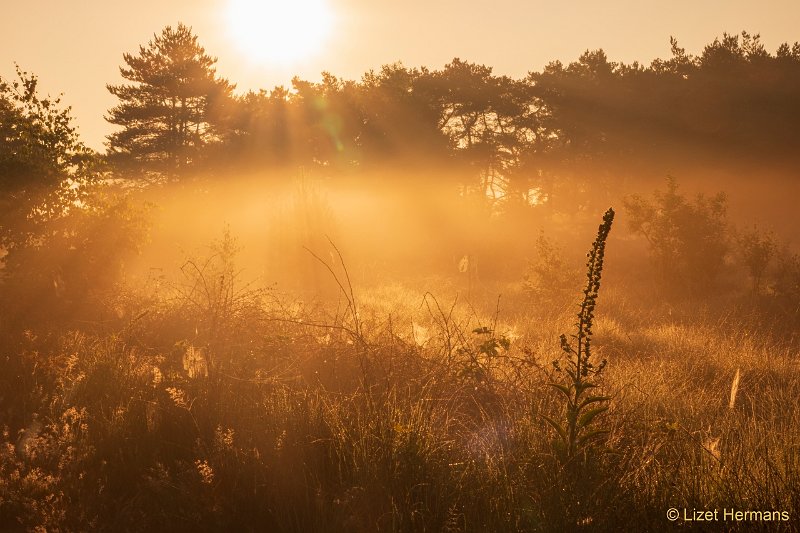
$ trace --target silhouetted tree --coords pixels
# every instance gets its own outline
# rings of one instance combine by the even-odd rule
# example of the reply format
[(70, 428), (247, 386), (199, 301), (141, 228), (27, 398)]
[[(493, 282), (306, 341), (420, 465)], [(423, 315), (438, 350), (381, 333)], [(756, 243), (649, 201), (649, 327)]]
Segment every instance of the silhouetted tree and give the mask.
[(18, 326), (31, 328), (41, 320), (74, 319), (93, 295), (108, 288), (121, 270), (121, 254), (135, 249), (145, 229), (144, 214), (123, 195), (112, 194), (110, 186), (104, 186), (101, 159), (81, 142), (69, 108), (61, 108), (60, 98), (43, 97), (39, 94), (37, 77), (17, 69), (17, 79), (10, 81), (0, 79), (0, 251), (2, 255), (0, 277), (0, 335)]
[(226, 146), (222, 157), (232, 158), (235, 165), (291, 164), (324, 168), (326, 172), (391, 164), (392, 168), (413, 166), (426, 167), (433, 161), (441, 162), (451, 154), (449, 139), (439, 126), (440, 113), (434, 96), (425, 82), (430, 73), (425, 69), (409, 69), (399, 64), (384, 66), (379, 72), (369, 71), (360, 82), (344, 80), (324, 72), (320, 83), (293, 78), (291, 91), (279, 86), (271, 91), (250, 92), (234, 99), (230, 124), (233, 133), (231, 146)]
[(17, 68), (17, 79), (9, 81), (0, 78), (0, 246), (10, 254), (16, 249), (36, 239), (43, 223), (61, 216), (69, 207), (82, 200), (86, 185), (93, 177), (92, 170), (97, 161), (97, 156), (80, 141), (69, 108), (60, 109), (60, 98), (42, 97), (37, 92), (38, 78)]
[(120, 85), (107, 85), (108, 90), (120, 99), (120, 103), (108, 111), (107, 121), (124, 128), (108, 136), (109, 159), (123, 169), (160, 176), (177, 174), (202, 158), (204, 148), (222, 137), (226, 109), (233, 87), (227, 80), (217, 77), (214, 67), (216, 60), (207, 54), (189, 27), (179, 23), (178, 28), (167, 27), (145, 46), (140, 46), (139, 55), (124, 54), (125, 67), (120, 68), (121, 76), (133, 83)]
[[(140, 162), (170, 163), (172, 172), (196, 157), (198, 147), (220, 138), (214, 158), (226, 165), (304, 165), (330, 172), (343, 172), (389, 165), (401, 175), (430, 175), (416, 169), (445, 164), (448, 176), (457, 176), (461, 193), (487, 208), (487, 196), (494, 194), (498, 204), (514, 202), (523, 207), (542, 201), (553, 209), (573, 211), (576, 204), (606, 203), (614, 191), (624, 190), (629, 180), (660, 176), (675, 165), (741, 160), (750, 154), (757, 161), (795, 162), (800, 149), (794, 130), (800, 117), (800, 45), (783, 45), (771, 56), (756, 36), (744, 33), (738, 36), (725, 35), (707, 46), (699, 56), (691, 56), (671, 38), (672, 58), (655, 60), (649, 65), (612, 62), (602, 50), (587, 51), (572, 63), (554, 62), (520, 80), (494, 75), (490, 67), (455, 59), (440, 70), (412, 69), (396, 63), (365, 74), (360, 81), (348, 81), (324, 72), (320, 83), (294, 78), (291, 88), (254, 92), (231, 98), (206, 99), (212, 112), (199, 127), (185, 127), (177, 117), (191, 115), (173, 95), (160, 88), (175, 76), (169, 62), (156, 88), (139, 89), (163, 99), (131, 110), (149, 117), (152, 123), (117, 134), (135, 137), (143, 127), (145, 149), (136, 148)], [(197, 130), (210, 133), (201, 139), (190, 135)]]
[(726, 198), (723, 192), (711, 197), (698, 195), (693, 202), (680, 193), (675, 178), (668, 176), (665, 191), (656, 191), (652, 200), (636, 195), (626, 198), (624, 203), (628, 216), (629, 225), (632, 230), (645, 238), (649, 244), (654, 264), (665, 282), (676, 292), (685, 288), (695, 292), (710, 291), (714, 290), (723, 273), (726, 256), (729, 250), (729, 237), (726, 219)]
[(467, 62), (456, 58), (441, 71), (432, 74), (439, 106), (439, 126), (448, 136), (460, 160), (472, 169), (477, 179), (474, 184), (469, 184), (476, 193), (494, 195), (503, 194), (507, 186), (507, 171), (515, 162), (515, 151), (526, 138), (521, 133), (519, 119), (526, 114), (528, 103), (519, 91), (519, 84), (506, 76), (494, 76), (490, 67)]
[(432, 83), (432, 73), (426, 68), (409, 68), (399, 63), (383, 66), (378, 72), (370, 71), (363, 76), (358, 88), (363, 125), (363, 132), (359, 140), (365, 158), (371, 163), (381, 165), (389, 161), (394, 165), (427, 167), (432, 163), (443, 163), (452, 153), (450, 140), (440, 126), (440, 112), (437, 94)]
[(22, 71), (17, 67), (17, 79), (10, 82), (0, 78), (0, 190), (7, 191), (38, 184), (53, 185), (68, 176), (79, 174), (91, 158), (92, 152), (81, 143), (72, 121), (69, 108), (59, 109), (60, 98), (42, 98), (37, 94), (38, 80), (36, 76)]
[(567, 209), (596, 200), (599, 192), (625, 189), (627, 180), (638, 180), (645, 176), (654, 178), (663, 172), (689, 167), (751, 164), (797, 165), (800, 143), (793, 132), (800, 117), (800, 46), (781, 45), (774, 55), (767, 52), (757, 36), (744, 32), (740, 35), (725, 35), (707, 45), (699, 56), (691, 56), (671, 38), (672, 58), (654, 60), (649, 66), (611, 62), (602, 50), (586, 51), (577, 61), (567, 64), (552, 62), (540, 72), (532, 72), (526, 80), (540, 108), (539, 117), (550, 133), (546, 143), (527, 147), (523, 159), (530, 172), (556, 176), (553, 199), (565, 198)]
[(290, 92), (282, 85), (269, 92), (265, 90), (250, 91), (243, 95), (234, 97), (228, 117), (230, 134), (226, 143), (220, 147), (219, 159), (228, 166), (246, 167), (256, 165), (279, 165), (290, 164), (295, 161), (296, 140), (293, 136), (294, 131), (293, 124), (294, 120)]

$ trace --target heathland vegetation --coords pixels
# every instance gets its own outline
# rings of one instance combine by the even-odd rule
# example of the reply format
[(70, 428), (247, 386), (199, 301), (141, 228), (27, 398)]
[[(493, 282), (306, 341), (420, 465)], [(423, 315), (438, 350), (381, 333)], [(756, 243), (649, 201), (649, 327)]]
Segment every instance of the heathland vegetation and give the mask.
[(106, 117), (116, 127), (103, 154), (88, 149), (77, 134), (69, 108), (37, 91), (38, 77), (21, 70), (0, 89), (0, 530), (69, 531), (662, 531), (674, 526), (703, 528), (696, 512), (719, 510), (714, 530), (798, 530), (800, 526), (800, 257), (794, 237), (800, 164), (800, 43), (767, 52), (756, 35), (722, 36), (694, 57), (672, 41), (672, 57), (646, 65), (614, 63), (599, 49), (567, 65), (556, 62), (519, 80), (493, 74), (491, 68), (456, 59), (439, 70), (392, 64), (352, 82), (326, 73), (318, 83), (295, 79), (291, 87), (238, 94), (188, 27), (164, 28), (137, 52), (123, 55), (122, 83), (107, 88), (119, 100)]

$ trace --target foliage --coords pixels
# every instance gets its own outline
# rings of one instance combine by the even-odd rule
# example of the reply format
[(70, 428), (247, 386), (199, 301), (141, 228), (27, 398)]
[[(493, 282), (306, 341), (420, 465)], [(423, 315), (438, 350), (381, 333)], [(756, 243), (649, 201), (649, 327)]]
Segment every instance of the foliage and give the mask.
[(795, 319), (800, 318), (800, 254), (791, 252), (784, 249), (777, 256), (775, 277), (771, 288), (778, 303), (787, 316)]
[(492, 328), (485, 326), (472, 329), (472, 335), (470, 339), (462, 339), (462, 345), (456, 348), (456, 352), (458, 364), (461, 368), (457, 373), (466, 383), (474, 387), (476, 391), (481, 390), (492, 391), (494, 384), (494, 369), (497, 365), (501, 355), (510, 349), (511, 341), (506, 335), (497, 332)]
[(739, 232), (736, 236), (737, 251), (742, 263), (747, 269), (752, 282), (752, 290), (754, 294), (758, 294), (762, 288), (766, 271), (776, 253), (777, 246), (774, 235), (770, 232), (765, 233), (759, 230), (756, 225), (750, 230)]
[(10, 81), (0, 78), (0, 191), (4, 194), (25, 195), (21, 191), (44, 187), (54, 188), (66, 178), (81, 179), (86, 177), (92, 161), (92, 152), (83, 145), (73, 124), (70, 108), (61, 108), (61, 98), (43, 97), (38, 93), (38, 77), (23, 71), (16, 65), (17, 80)]
[(37, 92), (38, 78), (17, 68), (18, 80), (11, 83), (0, 80), (0, 110), (2, 114), (0, 144), (0, 246), (4, 253), (0, 293), (8, 303), (2, 311), (4, 326), (19, 322), (32, 326), (46, 317), (50, 320), (85, 318), (85, 305), (109, 287), (121, 272), (121, 255), (134, 250), (144, 235), (144, 212), (121, 192), (101, 183), (102, 168), (93, 152), (86, 148), (79, 139), (69, 108), (60, 109), (60, 98), (41, 97)]
[(757, 35), (725, 35), (707, 46), (699, 56), (690, 55), (672, 38), (672, 58), (654, 60), (650, 64), (613, 62), (602, 50), (588, 51), (567, 65), (556, 61), (520, 80), (494, 74), (491, 67), (455, 58), (441, 69), (411, 68), (398, 63), (367, 73), (359, 80), (346, 80), (325, 72), (320, 83), (295, 78), (290, 88), (278, 87), (235, 97), (227, 108), (224, 128), (229, 132), (214, 156), (221, 165), (261, 166), (268, 164), (313, 166), (325, 173), (356, 172), (386, 164), (410, 170), (427, 169), (432, 164), (445, 164), (457, 177), (458, 190), (491, 205), (527, 198), (533, 190), (554, 208), (572, 212), (576, 200), (583, 206), (603, 200), (600, 193), (629, 177), (689, 160), (725, 164), (767, 154), (773, 161), (794, 161), (799, 150), (792, 132), (799, 108), (796, 95), (800, 93), (800, 45), (783, 44), (773, 53), (766, 52)]
[(564, 250), (542, 231), (536, 241), (536, 258), (529, 261), (528, 268), (524, 276), (523, 289), (536, 298), (551, 302), (555, 302), (561, 299), (566, 293), (572, 289), (577, 278), (576, 273), (569, 267), (564, 255)]
[(725, 35), (707, 46), (699, 56), (691, 56), (672, 39), (672, 57), (645, 64), (614, 62), (601, 50), (588, 51), (569, 64), (554, 62), (520, 80), (494, 74), (491, 67), (455, 58), (440, 69), (412, 68), (396, 63), (364, 74), (360, 80), (345, 80), (325, 71), (318, 83), (295, 77), (290, 87), (276, 87), (234, 96), (231, 84), (215, 75), (213, 62), (187, 27), (166, 28), (136, 55), (124, 54), (127, 65), (120, 72), (133, 84), (108, 86), (121, 103), (109, 111), (109, 121), (124, 128), (109, 137), (109, 158), (123, 168), (158, 175), (181, 173), (202, 161), (222, 168), (279, 165), (313, 167), (327, 173), (356, 172), (388, 163), (414, 171), (445, 163), (458, 177), (458, 190), (493, 205), (526, 198), (533, 189), (560, 209), (571, 210), (576, 196), (581, 206), (600, 200), (598, 184), (689, 159), (734, 161), (766, 153), (776, 161), (793, 161), (799, 151), (791, 131), (797, 118), (800, 81), (800, 45), (783, 44), (773, 53), (766, 52), (757, 34)]
[(671, 38), (672, 58), (656, 59), (648, 67), (639, 63), (627, 64), (610, 61), (602, 50), (588, 51), (567, 66), (556, 60), (528, 78), (543, 106), (542, 110), (558, 133), (555, 149), (575, 164), (587, 161), (595, 168), (616, 169), (619, 162), (651, 164), (655, 161), (672, 161), (682, 154), (705, 158), (710, 155), (717, 160), (733, 156), (743, 157), (742, 151), (792, 158), (797, 152), (796, 140), (786, 136), (800, 111), (794, 91), (799, 88), (800, 44), (782, 44), (773, 55), (765, 50), (759, 36), (742, 32), (741, 36), (727, 34), (706, 46), (700, 56), (691, 56)]
[[(61, 216), (38, 222), (24, 240), (15, 242), (4, 259), (4, 282), (0, 287), (0, 294), (11, 303), (0, 313), (8, 323), (24, 324), (28, 327), (44, 323), (109, 318), (109, 311), (101, 304), (124, 271), (124, 266), (129, 255), (137, 252), (140, 245), (147, 239), (149, 204), (140, 205), (122, 191), (116, 191), (109, 187), (96, 187), (86, 193), (86, 204), (72, 207)], [(38, 296), (33, 299), (29, 298), (32, 293)]]
[(455, 150), (457, 159), (473, 172), (473, 180), (466, 183), (466, 192), (497, 198), (504, 195), (509, 189), (509, 180), (514, 168), (519, 166), (519, 156), (522, 150), (533, 147), (543, 133), (538, 114), (532, 111), (534, 102), (528, 85), (505, 76), (493, 76), (491, 67), (470, 63), (456, 58), (440, 71), (432, 74), (430, 85), (439, 113), (438, 125), (447, 135)]
[(80, 140), (69, 108), (60, 108), (61, 98), (42, 97), (38, 92), (38, 78), (16, 67), (17, 79), (10, 82), (0, 78), (0, 247), (11, 253), (17, 246), (25, 246), (42, 234), (43, 225), (64, 216), (75, 204), (85, 200), (87, 189), (95, 179), (97, 168), (97, 158)]
[(729, 246), (726, 222), (726, 198), (722, 192), (710, 198), (699, 194), (692, 203), (679, 193), (677, 181), (672, 177), (667, 177), (666, 192), (656, 191), (652, 200), (635, 195), (627, 198), (624, 203), (629, 219), (629, 225), (632, 230), (645, 238), (649, 244), (654, 264), (667, 286), (678, 292), (684, 287), (692, 291), (711, 291), (720, 278)]
[(247, 348), (245, 340), (250, 338), (246, 333), (256, 327), (261, 316), (260, 310), (266, 290), (254, 288), (252, 283), (244, 283), (235, 261), (241, 249), (227, 227), (220, 238), (212, 243), (207, 257), (187, 259), (181, 267), (181, 278), (172, 284), (171, 306), (175, 306), (179, 312), (173, 312), (172, 328), (184, 332), (185, 338), (179, 341), (184, 367), (195, 365), (199, 369), (196, 373), (216, 378), (220, 372), (230, 372), (231, 368), (248, 363), (244, 357)]
[[(0, 343), (0, 530), (158, 530), (175, 523), (188, 530), (361, 531), (616, 531), (664, 529), (664, 508), (747, 507), (797, 512), (800, 469), (794, 449), (798, 430), (796, 344), (762, 329), (695, 316), (683, 325), (667, 319), (667, 306), (658, 301), (643, 301), (633, 312), (662, 315), (646, 325), (625, 315), (631, 303), (610, 306), (602, 334), (589, 336), (598, 323), (593, 314), (601, 266), (596, 252), (579, 320), (586, 336), (568, 340), (574, 362), (579, 344), (595, 367), (561, 364), (564, 386), (569, 382), (567, 368), (585, 383), (598, 383), (597, 348), (621, 363), (602, 368), (603, 385), (616, 391), (611, 409), (596, 415), (577, 439), (607, 428), (604, 445), (622, 455), (602, 454), (588, 442), (567, 465), (554, 458), (552, 434), (534, 421), (568, 402), (531, 358), (546, 362), (550, 350), (520, 352), (519, 347), (536, 338), (549, 345), (568, 317), (549, 323), (527, 305), (519, 311), (528, 319), (524, 342), (505, 343), (497, 317), (490, 327), (458, 327), (473, 308), (445, 310), (426, 343), (404, 341), (402, 314), (371, 322), (372, 311), (363, 297), (357, 312), (364, 322), (356, 335), (342, 330), (343, 322), (325, 323), (310, 307), (298, 311), (276, 297), (262, 300), (245, 315), (234, 306), (217, 305), (219, 323), (231, 326), (230, 363), (207, 375), (189, 360), (188, 339), (196, 349), (194, 327), (208, 331), (213, 305), (204, 304), (205, 284), (180, 284), (201, 306), (176, 296), (175, 286), (163, 285), (144, 317), (96, 334), (65, 331), (39, 337), (30, 331), (17, 342)], [(491, 363), (492, 396), (464, 374), (463, 359), (449, 357), (462, 345)], [(740, 390), (750, 401), (730, 407), (731, 377), (742, 367)], [(206, 273), (211, 303), (219, 288), (210, 278), (222, 271), (210, 265)], [(581, 411), (578, 422), (595, 408), (609, 405), (599, 400)], [(361, 381), (359, 359), (369, 368), (370, 381)], [(747, 531), (751, 523), (733, 523), (733, 531)], [(230, 242), (215, 251), (236, 250)], [(598, 390), (586, 388), (584, 401)]]
[(118, 169), (160, 176), (172, 176), (197, 163), (202, 157), (204, 148), (221, 138), (226, 106), (233, 88), (227, 81), (216, 76), (214, 65), (216, 60), (207, 54), (189, 27), (179, 24), (176, 28), (166, 27), (145, 46), (140, 46), (138, 56), (127, 53), (123, 55), (127, 67), (120, 67), (121, 77), (133, 83), (107, 86), (108, 90), (121, 101), (108, 111), (107, 121), (123, 128), (108, 137), (109, 157)]

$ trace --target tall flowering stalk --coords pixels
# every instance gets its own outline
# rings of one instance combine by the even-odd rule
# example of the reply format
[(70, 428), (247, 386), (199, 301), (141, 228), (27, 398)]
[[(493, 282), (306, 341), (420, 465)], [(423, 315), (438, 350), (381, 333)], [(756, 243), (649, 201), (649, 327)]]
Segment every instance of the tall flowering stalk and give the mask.
[(591, 356), (591, 343), (594, 315), (601, 279), (606, 242), (614, 219), (614, 211), (610, 207), (604, 215), (595, 240), (587, 256), (587, 282), (585, 287), (576, 325), (577, 331), (570, 340), (563, 333), (560, 338), (561, 348), (568, 356), (564, 365), (557, 360), (552, 363), (557, 372), (564, 372), (566, 376), (561, 383), (549, 383), (564, 396), (566, 402), (563, 420), (557, 421), (549, 417), (542, 417), (555, 429), (557, 436), (554, 445), (558, 456), (565, 463), (571, 462), (582, 449), (593, 440), (607, 433), (607, 430), (593, 427), (592, 423), (596, 417), (607, 410), (610, 397), (590, 394), (591, 389), (599, 387), (592, 380), (601, 374), (606, 365), (606, 359), (595, 366)]

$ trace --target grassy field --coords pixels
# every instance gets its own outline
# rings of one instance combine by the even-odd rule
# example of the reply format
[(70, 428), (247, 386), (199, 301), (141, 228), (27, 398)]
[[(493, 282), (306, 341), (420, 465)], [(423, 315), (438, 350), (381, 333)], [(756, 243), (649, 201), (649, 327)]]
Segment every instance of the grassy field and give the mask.
[(754, 300), (720, 294), (701, 300), (669, 299), (652, 289), (631, 290), (620, 274), (605, 282), (596, 303), (591, 360), (608, 362), (600, 372), (586, 374), (605, 406), (584, 425), (598, 434), (567, 454), (552, 421), (569, 421), (569, 407), (554, 383), (571, 383), (561, 335), (576, 343), (580, 290), (531, 293), (521, 283), (464, 285), (463, 276), (352, 287), (342, 259), (334, 254), (319, 266), (338, 288), (333, 298), (314, 300), (238, 282), (231, 249), (204, 262), (186, 262), (179, 282), (154, 282), (118, 291), (108, 301), (110, 319), (70, 330), (30, 331), (4, 340), (0, 384), (3, 430), (0, 458), (0, 529), (47, 531), (581, 531), (661, 531), (666, 530), (795, 531), (800, 528), (800, 381), (797, 330), (786, 316), (765, 314)]

